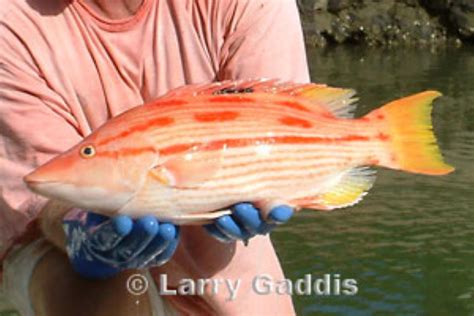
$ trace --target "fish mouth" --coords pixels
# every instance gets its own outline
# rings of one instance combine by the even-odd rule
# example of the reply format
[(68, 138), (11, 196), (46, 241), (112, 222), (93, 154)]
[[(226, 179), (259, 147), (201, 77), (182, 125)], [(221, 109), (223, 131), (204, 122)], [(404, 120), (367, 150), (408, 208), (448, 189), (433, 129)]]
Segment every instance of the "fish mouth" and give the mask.
[(60, 195), (56, 194), (61, 190), (61, 187), (68, 187), (68, 184), (58, 180), (48, 174), (44, 174), (40, 169), (32, 172), (22, 178), (28, 189), (35, 193), (43, 196), (49, 198), (57, 198), (61, 197), (61, 193)]
[(26, 174), (23, 178), (24, 183), (31, 189), (35, 191), (36, 190), (41, 187), (47, 186), (50, 187), (54, 185), (58, 185), (65, 184), (65, 180), (69, 179), (68, 174), (68, 170), (62, 168), (61, 162), (64, 160), (54, 160), (46, 163)]
[(51, 184), (58, 183), (58, 181), (46, 179), (38, 177), (37, 178), (36, 172), (33, 172), (23, 177), (23, 181), (25, 182), (27, 186), (31, 188), (44, 184)]
[(47, 180), (33, 179), (29, 179), (25, 177), (23, 180), (28, 188), (35, 193), (37, 193), (45, 196), (49, 196), (48, 192), (53, 188), (54, 188), (61, 184), (61, 183), (57, 181)]
[(59, 183), (58, 181), (46, 180), (33, 180), (25, 178), (24, 177), (24, 181), (27, 185), (32, 186), (44, 184)]
[(133, 197), (133, 193), (111, 193), (105, 189), (91, 186), (87, 186), (81, 187), (71, 183), (66, 183), (62, 181), (52, 180), (47, 180), (36, 178), (34, 179), (27, 176), (23, 179), (30, 191), (48, 198), (62, 201), (74, 206), (86, 209), (103, 210), (110, 211), (110, 213), (122, 207)]

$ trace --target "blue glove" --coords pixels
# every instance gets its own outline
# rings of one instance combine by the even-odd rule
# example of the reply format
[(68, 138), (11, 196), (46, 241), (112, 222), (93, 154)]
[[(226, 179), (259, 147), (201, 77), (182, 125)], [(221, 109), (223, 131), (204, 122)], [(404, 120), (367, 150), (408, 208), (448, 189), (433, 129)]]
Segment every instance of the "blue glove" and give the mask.
[(142, 268), (162, 265), (170, 259), (176, 250), (179, 239), (179, 227), (169, 223), (161, 223), (153, 216), (146, 216), (135, 220), (127, 216), (122, 215), (111, 218), (93, 213), (75, 210), (73, 214), (67, 214), (63, 222), (63, 227), (66, 234), (67, 251), (73, 267), (78, 273), (85, 277), (98, 279), (110, 277), (126, 269)]
[(247, 243), (249, 239), (257, 235), (264, 235), (268, 233), (278, 225), (285, 223), (291, 218), (294, 212), (290, 206), (284, 205), (274, 207), (269, 213), (267, 220), (263, 220), (258, 209), (254, 207), (251, 203), (239, 203), (232, 207), (232, 214), (219, 217), (213, 224), (205, 225), (205, 229), (213, 236), (217, 239), (223, 242), (229, 242), (235, 240), (242, 240)]

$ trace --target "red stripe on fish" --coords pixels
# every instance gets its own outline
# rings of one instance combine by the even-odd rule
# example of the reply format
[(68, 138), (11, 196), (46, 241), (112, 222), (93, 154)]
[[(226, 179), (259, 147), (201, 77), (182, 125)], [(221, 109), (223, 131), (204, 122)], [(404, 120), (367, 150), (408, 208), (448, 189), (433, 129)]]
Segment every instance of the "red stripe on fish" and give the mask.
[(222, 96), (218, 96), (209, 98), (208, 101), (212, 103), (245, 103), (245, 102), (249, 103), (256, 102), (254, 98), (240, 96), (228, 95), (224, 95)]
[(125, 156), (138, 155), (147, 152), (151, 152), (153, 153), (157, 151), (154, 147), (148, 146), (150, 147), (132, 148), (121, 148), (117, 150), (109, 151), (97, 151), (96, 156), (99, 157), (106, 157), (117, 158), (120, 156)]
[(159, 99), (149, 105), (156, 106), (179, 106), (188, 104), (190, 103), (182, 99), (171, 99), (159, 100)]
[(200, 122), (218, 122), (231, 121), (236, 119), (239, 115), (239, 113), (234, 111), (223, 111), (221, 112), (212, 112), (198, 113), (194, 115), (195, 120), (199, 121)]
[(198, 145), (196, 144), (180, 144), (176, 145), (173, 145), (160, 150), (160, 155), (171, 155), (188, 151), (189, 150), (194, 146)]
[(280, 122), (285, 125), (290, 126), (306, 128), (310, 128), (313, 126), (312, 123), (306, 120), (294, 117), (288, 116), (287, 116), (280, 118)]
[[(282, 170), (282, 165), (275, 166), (263, 166), (257, 169), (252, 169), (246, 170), (237, 174), (232, 174), (224, 176), (220, 176), (219, 180), (222, 181), (233, 179), (238, 177), (241, 178), (253, 175), (263, 174), (269, 172), (278, 172)], [(330, 172), (336, 168), (342, 168), (346, 165), (344, 161), (339, 162), (321, 163), (320, 162), (317, 166), (319, 174), (320, 173)], [(285, 171), (291, 173), (291, 169), (295, 171), (301, 170), (301, 166), (296, 166), (292, 168), (286, 167)], [(240, 167), (240, 165), (234, 165), (233, 168)], [(245, 164), (248, 166), (256, 165), (255, 164)], [(323, 169), (326, 167), (332, 167), (327, 170)]]
[(311, 137), (289, 136), (268, 137), (241, 139), (230, 139), (218, 140), (203, 144), (197, 143), (173, 145), (159, 150), (161, 155), (173, 155), (185, 152), (197, 146), (198, 150), (217, 150), (222, 148), (225, 146), (228, 148), (236, 148), (249, 146), (253, 146), (258, 143), (263, 144), (332, 144), (340, 142), (347, 142), (368, 141), (369, 137), (357, 135), (350, 135), (336, 138), (324, 137)]
[(377, 135), (377, 139), (381, 140), (382, 141), (386, 141), (390, 140), (390, 136), (384, 133), (381, 133), (381, 132)]
[(275, 104), (280, 105), (294, 109), (307, 112), (311, 112), (311, 110), (296, 102), (292, 101), (276, 101)]

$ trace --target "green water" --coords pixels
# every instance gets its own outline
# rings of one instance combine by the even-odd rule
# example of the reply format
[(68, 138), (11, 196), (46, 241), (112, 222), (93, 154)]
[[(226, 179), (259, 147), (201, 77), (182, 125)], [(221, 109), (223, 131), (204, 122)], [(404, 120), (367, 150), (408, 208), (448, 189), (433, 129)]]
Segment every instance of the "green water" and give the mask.
[(457, 169), (453, 174), (441, 177), (415, 175), (389, 170), (379, 170), (375, 186), (360, 204), (352, 208), (328, 213), (305, 211), (297, 215), (290, 224), (280, 227), (273, 237), (287, 276), (294, 280), (308, 274), (319, 277), (326, 273), (340, 274), (341, 278), (356, 278), (359, 291), (355, 296), (314, 296), (293, 296), (298, 315), (474, 315), (474, 49), (468, 48), (433, 51), (426, 49), (400, 50), (362, 49), (358, 47), (340, 47), (324, 51), (309, 50), (308, 55), (313, 81), (337, 86), (356, 88), (360, 99), (359, 115), (392, 99), (427, 89), (443, 91), (444, 97), (437, 101), (433, 115), (435, 130), (445, 159)]

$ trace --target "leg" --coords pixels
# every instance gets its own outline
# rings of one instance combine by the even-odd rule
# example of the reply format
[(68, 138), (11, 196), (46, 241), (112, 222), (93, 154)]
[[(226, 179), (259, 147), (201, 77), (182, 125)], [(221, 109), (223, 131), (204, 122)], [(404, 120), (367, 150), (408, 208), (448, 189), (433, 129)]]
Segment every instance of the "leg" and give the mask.
[(129, 275), (135, 271), (128, 271), (106, 280), (86, 280), (77, 275), (72, 269), (66, 255), (55, 248), (46, 254), (38, 263), (33, 272), (30, 283), (30, 295), (35, 314), (40, 316), (71, 315), (125, 315), (129, 316), (138, 315), (152, 315), (149, 299), (146, 293), (139, 296), (134, 296), (127, 291), (126, 283)]

